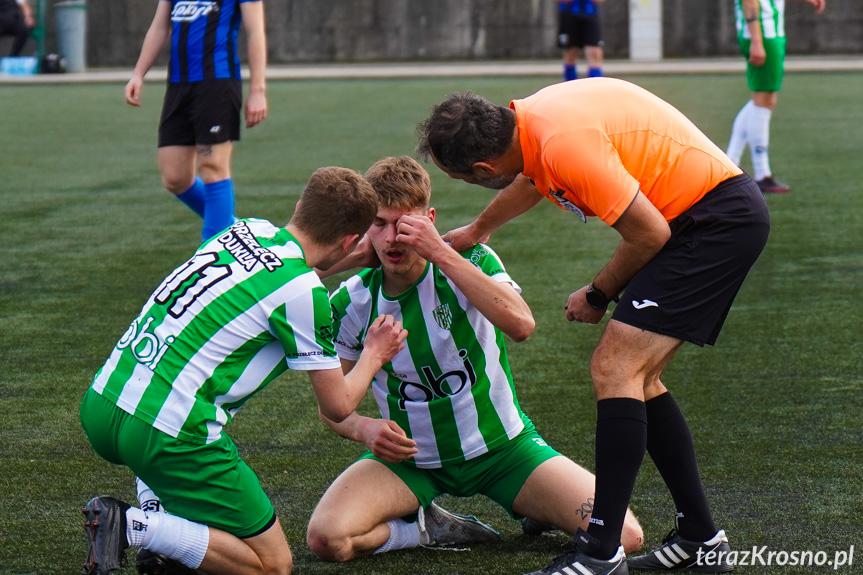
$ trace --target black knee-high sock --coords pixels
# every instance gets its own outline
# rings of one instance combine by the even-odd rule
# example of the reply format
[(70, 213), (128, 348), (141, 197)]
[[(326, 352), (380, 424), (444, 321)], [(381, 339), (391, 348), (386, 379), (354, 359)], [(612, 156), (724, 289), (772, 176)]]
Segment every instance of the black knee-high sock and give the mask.
[(634, 488), (635, 480), (646, 450), (647, 422), (644, 402), (630, 398), (613, 398), (597, 401), (596, 443), (596, 482), (594, 507), (587, 533), (601, 541), (597, 558), (607, 559), (613, 556), (618, 549), (627, 508)]
[(682, 538), (695, 541), (707, 541), (715, 535), (717, 530), (714, 524), (700, 477), (694, 446), (688, 425), (678, 405), (670, 393), (666, 393), (646, 401), (646, 408), (648, 425), (647, 440), (647, 450), (669, 489), (678, 511), (678, 528)]

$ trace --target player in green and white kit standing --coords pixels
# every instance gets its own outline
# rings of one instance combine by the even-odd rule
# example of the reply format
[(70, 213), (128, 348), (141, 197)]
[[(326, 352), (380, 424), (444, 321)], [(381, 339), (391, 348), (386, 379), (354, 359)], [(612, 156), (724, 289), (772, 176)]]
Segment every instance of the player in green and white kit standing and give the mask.
[[(381, 206), (368, 234), (379, 267), (366, 269), (344, 282), (331, 298), (334, 316), (335, 344), (345, 370), (350, 370), (367, 343), (367, 327), (378, 313), (388, 313), (403, 322), (409, 333), (405, 348), (377, 373), (371, 387), (383, 419), (353, 414), (340, 423), (325, 420), (338, 434), (366, 445), (371, 451), (341, 474), (323, 496), (311, 518), (306, 540), (314, 553), (325, 560), (343, 561), (373, 553), (413, 547), (496, 541), (498, 533), (473, 518), (452, 515), (431, 503), (442, 493), (466, 497), (481, 493), (495, 500), (514, 517), (550, 524), (569, 532), (588, 525), (594, 489), (594, 476), (547, 445), (518, 405), (503, 334), (521, 342), (534, 331), (533, 314), (493, 250), (482, 244), (459, 254), (445, 244), (434, 227), (435, 210), (429, 207), (431, 185), (427, 172), (414, 160), (405, 156), (380, 160), (365, 175), (379, 195)], [(634, 516), (628, 512), (622, 543), (629, 551), (641, 547), (643, 533)], [(416, 523), (401, 519), (417, 513)]]
[[(738, 33), (738, 40), (742, 53), (747, 59), (747, 78), (752, 97), (739, 112), (735, 119), (727, 151), (727, 155), (739, 166), (744, 148), (749, 144), (754, 173), (753, 177), (763, 193), (784, 193), (790, 191), (790, 187), (776, 180), (770, 168), (768, 150), (771, 115), (776, 105), (783, 78), (786, 42), (785, 31), (785, 0), (735, 0), (736, 25)], [(826, 0), (804, 0), (816, 8), (818, 15), (824, 10)]]
[(82, 573), (108, 575), (117, 568), (127, 546), (144, 548), (194, 569), (214, 574), (290, 573), (293, 559), (272, 505), (253, 472), (239, 457), (236, 447), (222, 430), (242, 404), (287, 369), (307, 371), (321, 412), (336, 422), (352, 414), (374, 374), (402, 347), (406, 334), (391, 316), (376, 317), (368, 331), (372, 340), (351, 372), (344, 376), (332, 344), (332, 323), (328, 295), (313, 267), (327, 269), (351, 253), (377, 213), (377, 195), (360, 174), (343, 168), (322, 168), (313, 174), (286, 229), (262, 220), (241, 220), (200, 247), (194, 256), (161, 283), (118, 343), (83, 399), (80, 420), (95, 451), (107, 461), (129, 467), (153, 492), (170, 513), (141, 510), (109, 497), (95, 497), (84, 509), (90, 546)]

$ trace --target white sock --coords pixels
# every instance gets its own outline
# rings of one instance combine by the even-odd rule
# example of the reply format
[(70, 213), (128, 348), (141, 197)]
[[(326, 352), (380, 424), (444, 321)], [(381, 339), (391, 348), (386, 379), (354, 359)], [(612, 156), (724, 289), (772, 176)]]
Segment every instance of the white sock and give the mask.
[(420, 535), (418, 522), (409, 523), (401, 519), (394, 519), (386, 523), (390, 529), (390, 536), (386, 543), (376, 550), (375, 553), (383, 553), (394, 550), (418, 547)]
[(754, 106), (748, 117), (747, 127), (748, 139), (752, 160), (754, 175), (754, 179), (757, 181), (772, 174), (770, 169), (768, 152), (770, 121), (772, 111), (768, 108)]
[(136, 477), (137, 497), (142, 510), (146, 514), (153, 512), (160, 512), (165, 510), (160, 503), (160, 499), (155, 494), (141, 479)]
[(728, 148), (726, 153), (733, 162), (739, 166), (741, 161), (742, 154), (747, 144), (747, 133), (746, 129), (749, 113), (754, 106), (754, 102), (750, 99), (741, 109), (738, 113), (734, 121)]
[(142, 509), (131, 507), (126, 511), (126, 538), (129, 545), (135, 547), (143, 547), (150, 531), (151, 527), (157, 528), (159, 522), (158, 517), (149, 517)]
[(207, 526), (165, 513), (151, 513), (145, 518), (149, 522), (141, 546), (149, 550), (176, 560), (193, 569), (197, 569), (200, 565), (208, 548), (209, 538), (209, 531)]

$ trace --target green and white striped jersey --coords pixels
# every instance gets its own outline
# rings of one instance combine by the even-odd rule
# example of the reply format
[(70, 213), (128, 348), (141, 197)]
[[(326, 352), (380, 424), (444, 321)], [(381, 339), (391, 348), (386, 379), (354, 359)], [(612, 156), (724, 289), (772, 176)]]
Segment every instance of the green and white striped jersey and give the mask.
[(92, 388), (127, 412), (172, 436), (193, 442), (210, 443), (220, 438), (222, 428), (247, 400), (288, 368), (299, 370), (333, 369), (341, 367), (332, 342), (332, 321), (328, 293), (315, 272), (307, 265), (300, 245), (288, 231), (264, 220), (241, 220), (201, 246), (192, 258), (175, 270), (154, 292), (95, 377)]
[[(785, 38), (785, 0), (759, 0), (760, 8), (760, 16), (763, 39)], [(742, 8), (741, 0), (735, 0), (736, 25), (739, 36), (746, 39), (752, 39), (746, 23)]]
[[(377, 373), (372, 383), (372, 391), (382, 417), (396, 422), (417, 444), (418, 451), (412, 461), (420, 468), (435, 468), (464, 461), (479, 456), (517, 436), (529, 421), (519, 408), (510, 370), (503, 334), (471, 304), (457, 286), (432, 264), (427, 264), (425, 271), (415, 285), (397, 297), (390, 297), (382, 291), (382, 269), (367, 269), (343, 282), (331, 298), (334, 319), (335, 347), (341, 357), (351, 360), (358, 359), (368, 326), (380, 314), (392, 314), (408, 331), (406, 347)], [(509, 276), (495, 253), (487, 246), (479, 245), (461, 253), (487, 275), (500, 282), (507, 282), (520, 292), (520, 288)]]

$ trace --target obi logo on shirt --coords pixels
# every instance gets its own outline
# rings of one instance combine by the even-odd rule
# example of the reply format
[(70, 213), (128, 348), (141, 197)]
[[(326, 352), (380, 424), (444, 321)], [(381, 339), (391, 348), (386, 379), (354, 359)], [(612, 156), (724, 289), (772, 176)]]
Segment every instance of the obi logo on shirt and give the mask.
[(154, 318), (149, 316), (146, 321), (142, 323), (142, 317), (137, 317), (121, 338), (116, 347), (121, 350), (129, 348), (137, 361), (151, 370), (155, 371), (161, 359), (175, 340), (174, 335), (169, 335), (163, 339), (158, 335), (147, 331)]
[(213, 11), (218, 10), (218, 6), (216, 2), (198, 1), (182, 1), (175, 4), (171, 15), (172, 22), (191, 22), (201, 17), (205, 17)]
[(405, 410), (405, 402), (429, 402), (437, 398), (444, 398), (455, 395), (462, 391), (469, 382), (470, 388), (477, 383), (477, 377), (475, 371), (470, 361), (467, 357), (467, 350), (462, 349), (457, 353), (463, 361), (464, 370), (454, 370), (437, 375), (431, 366), (422, 366), (421, 373), (425, 383), (416, 383), (403, 380), (400, 384), (398, 391), (400, 398), (398, 403), (400, 410)]
[(471, 263), (477, 266), (480, 264), (481, 259), (485, 256), (489, 254), (488, 250), (480, 245), (476, 245), (473, 249), (471, 253), (470, 258)]

